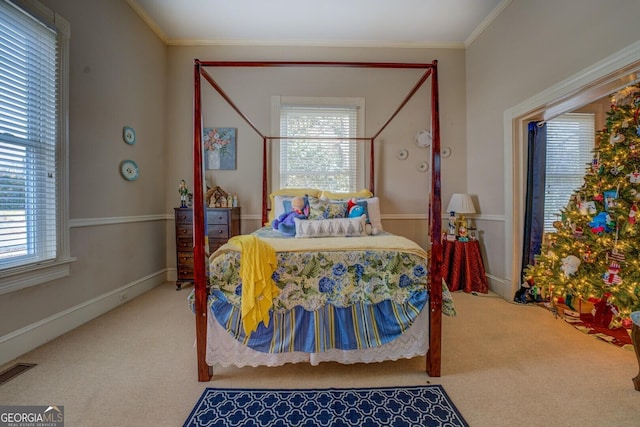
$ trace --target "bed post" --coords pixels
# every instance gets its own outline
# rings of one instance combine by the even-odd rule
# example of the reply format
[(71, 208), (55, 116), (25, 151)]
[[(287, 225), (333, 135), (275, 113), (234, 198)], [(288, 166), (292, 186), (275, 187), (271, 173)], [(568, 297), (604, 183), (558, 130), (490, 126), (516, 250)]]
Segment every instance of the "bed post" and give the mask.
[(439, 97), (437, 75), (437, 61), (433, 61), (431, 93), (432, 125), (432, 181), (431, 200), (429, 216), (431, 220), (431, 250), (430, 265), (431, 277), (429, 295), (429, 306), (430, 310), (429, 325), (429, 348), (426, 359), (426, 369), (428, 374), (433, 377), (439, 377), (441, 372), (442, 294), (442, 274), (441, 270), (442, 262), (441, 221), (441, 183), (439, 107)]
[(211, 367), (206, 364), (207, 316), (207, 292), (205, 268), (205, 231), (203, 178), (202, 137), (201, 92), (201, 65), (199, 59), (194, 59), (194, 124), (193, 128), (194, 136), (193, 156), (194, 160), (194, 191), (193, 210), (194, 274), (195, 302), (196, 341), (198, 380), (202, 382), (211, 380)]
[(262, 169), (263, 167), (262, 176), (262, 222), (261, 226), (263, 226), (267, 223), (268, 219), (267, 194), (268, 189), (267, 182), (267, 138), (263, 135), (263, 162)]
[(371, 138), (370, 143), (370, 157), (369, 161), (370, 165), (369, 172), (369, 191), (371, 191), (371, 193), (375, 194), (375, 183), (374, 179), (375, 175), (374, 164), (374, 155), (375, 151), (374, 146), (374, 138)]

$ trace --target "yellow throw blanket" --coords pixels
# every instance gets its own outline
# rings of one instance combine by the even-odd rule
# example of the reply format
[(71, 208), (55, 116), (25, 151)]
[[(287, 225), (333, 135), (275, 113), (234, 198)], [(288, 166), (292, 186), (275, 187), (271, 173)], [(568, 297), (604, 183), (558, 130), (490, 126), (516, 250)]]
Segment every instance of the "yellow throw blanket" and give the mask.
[(260, 322), (264, 322), (265, 326), (269, 326), (269, 311), (272, 306), (273, 299), (277, 296), (280, 291), (273, 280), (272, 275), (276, 268), (277, 261), (275, 251), (270, 245), (253, 235), (242, 235), (233, 237), (227, 242), (239, 246), (241, 253), (240, 266), (240, 275), (242, 282), (241, 312), (244, 331), (247, 336), (257, 329)]

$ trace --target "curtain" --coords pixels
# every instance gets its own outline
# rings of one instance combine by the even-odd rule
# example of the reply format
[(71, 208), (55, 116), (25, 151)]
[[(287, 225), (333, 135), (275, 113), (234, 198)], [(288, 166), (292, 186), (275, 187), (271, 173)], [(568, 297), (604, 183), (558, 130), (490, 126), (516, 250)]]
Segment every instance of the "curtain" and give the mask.
[(524, 222), (523, 251), (521, 273), (529, 265), (534, 265), (534, 256), (540, 253), (544, 231), (544, 213), (545, 191), (547, 130), (545, 122), (529, 122), (528, 127), (528, 156), (526, 198)]

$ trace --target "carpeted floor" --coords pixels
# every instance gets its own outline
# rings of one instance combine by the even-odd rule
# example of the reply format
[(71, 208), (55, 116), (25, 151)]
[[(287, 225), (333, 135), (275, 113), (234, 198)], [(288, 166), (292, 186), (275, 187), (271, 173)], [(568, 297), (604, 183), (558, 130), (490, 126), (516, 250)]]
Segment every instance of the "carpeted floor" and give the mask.
[(464, 427), (468, 425), (440, 384), (425, 386), (372, 388), (275, 390), (271, 389), (228, 389), (206, 388), (183, 427), (219, 426), (232, 427), (292, 427), (315, 426), (372, 427), (395, 426)]
[(510, 303), (492, 293), (479, 295), (453, 293), (458, 316), (442, 318), (442, 377), (434, 378), (425, 374), (425, 357), (371, 364), (340, 365), (335, 363), (285, 365), (274, 368), (243, 368), (215, 366), (212, 382), (198, 383), (194, 344), (195, 320), (186, 303), (189, 288), (176, 293), (174, 283), (168, 282), (118, 308), (0, 367), (0, 371), (16, 363), (34, 363), (38, 365), (0, 386), (0, 405), (64, 405), (65, 425), (98, 427), (125, 426), (149, 427), (182, 426), (206, 388), (277, 389), (403, 387), (434, 384), (442, 385), (468, 423), (474, 427), (526, 426), (531, 427), (566, 426), (636, 426), (640, 417), (640, 392), (634, 390), (632, 379), (640, 369), (634, 352), (601, 341), (578, 331), (543, 308)]

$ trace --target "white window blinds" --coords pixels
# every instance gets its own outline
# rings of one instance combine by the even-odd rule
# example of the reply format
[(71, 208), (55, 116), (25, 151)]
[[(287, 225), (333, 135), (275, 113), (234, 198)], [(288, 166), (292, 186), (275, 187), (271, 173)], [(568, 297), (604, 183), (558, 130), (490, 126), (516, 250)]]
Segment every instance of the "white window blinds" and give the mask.
[(358, 107), (354, 105), (337, 106), (325, 105), (306, 105), (280, 104), (280, 134), (283, 138), (280, 143), (280, 175), (279, 184), (280, 188), (316, 188), (338, 192), (348, 192), (357, 191), (359, 184), (358, 179), (360, 170), (357, 141), (348, 139), (358, 137)]
[(57, 37), (55, 32), (27, 14), (5, 1), (0, 1), (0, 269), (50, 260), (56, 258), (56, 214), (57, 210), (56, 177), (56, 147), (58, 135), (57, 46)]
[(544, 228), (544, 232), (555, 232), (552, 223), (560, 218), (561, 210), (567, 206), (571, 195), (583, 185), (585, 173), (592, 160), (595, 141), (594, 113), (568, 113), (547, 122), (547, 139)]

